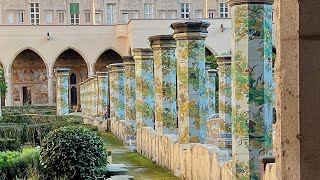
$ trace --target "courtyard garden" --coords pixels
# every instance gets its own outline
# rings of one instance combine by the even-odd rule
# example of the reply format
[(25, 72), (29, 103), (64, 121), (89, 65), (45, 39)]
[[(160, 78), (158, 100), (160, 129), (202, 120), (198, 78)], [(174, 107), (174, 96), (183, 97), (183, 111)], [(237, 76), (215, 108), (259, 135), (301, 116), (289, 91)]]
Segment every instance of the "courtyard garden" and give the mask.
[(65, 116), (57, 116), (47, 112), (46, 113), (32, 114), (29, 112), (21, 113), (22, 110), (13, 112), (7, 110), (0, 120), (0, 180), (12, 180), (29, 179), (33, 180), (44, 179), (106, 179), (108, 173), (107, 166), (107, 151), (112, 151), (113, 163), (120, 163), (128, 166), (129, 174), (137, 179), (177, 179), (168, 171), (156, 165), (146, 158), (139, 154), (131, 151), (126, 148), (121, 141), (116, 138), (109, 132), (100, 133), (96, 127), (89, 125), (84, 125), (81, 116), (75, 116), (71, 115)]

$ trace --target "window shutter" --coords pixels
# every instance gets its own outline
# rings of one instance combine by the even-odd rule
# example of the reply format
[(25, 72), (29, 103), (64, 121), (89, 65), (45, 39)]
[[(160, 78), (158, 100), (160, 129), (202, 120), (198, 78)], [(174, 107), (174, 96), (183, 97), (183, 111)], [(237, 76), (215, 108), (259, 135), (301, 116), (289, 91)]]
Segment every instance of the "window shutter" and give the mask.
[(70, 14), (79, 14), (79, 3), (70, 3)]

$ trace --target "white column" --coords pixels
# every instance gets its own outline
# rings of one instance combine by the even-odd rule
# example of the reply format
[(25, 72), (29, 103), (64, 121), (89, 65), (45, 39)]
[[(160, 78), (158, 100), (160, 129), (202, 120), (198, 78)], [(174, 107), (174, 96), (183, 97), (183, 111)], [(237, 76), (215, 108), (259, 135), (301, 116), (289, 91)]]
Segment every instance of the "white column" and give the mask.
[(12, 80), (11, 69), (11, 65), (7, 66), (6, 65), (5, 72), (5, 81), (7, 85), (7, 90), (5, 102), (5, 106), (12, 106)]
[(54, 94), (53, 96), (54, 92), (53, 79), (53, 66), (51, 65), (49, 65), (47, 71), (48, 87), (48, 104), (51, 106), (55, 105), (54, 104)]

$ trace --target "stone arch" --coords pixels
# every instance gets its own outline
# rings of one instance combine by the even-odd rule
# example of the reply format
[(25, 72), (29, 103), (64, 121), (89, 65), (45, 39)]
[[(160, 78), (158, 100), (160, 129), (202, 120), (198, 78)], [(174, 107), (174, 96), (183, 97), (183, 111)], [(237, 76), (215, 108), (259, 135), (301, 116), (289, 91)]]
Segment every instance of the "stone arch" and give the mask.
[(31, 48), (24, 48), (16, 53), (12, 62), (10, 65), (12, 80), (12, 86), (7, 88), (9, 88), (12, 90), (12, 104), (17, 106), (24, 105), (48, 105), (48, 92), (47, 65), (44, 60), (43, 57)]
[(10, 57), (10, 62), (9, 62), (11, 69), (12, 67), (15, 59), (16, 59), (19, 54), (26, 50), (30, 50), (37, 54), (42, 60), (44, 63), (46, 67), (46, 69), (48, 69), (48, 65), (46, 60), (44, 56), (36, 49), (30, 46), (28, 46), (23, 48), (22, 48), (15, 52), (13, 56), (12, 57), (11, 59)]
[[(82, 53), (81, 53), (77, 50), (73, 48), (67, 48), (59, 54), (55, 60), (54, 64), (54, 68), (68, 68), (70, 69), (69, 78), (69, 92), (70, 92), (75, 89), (76, 89), (77, 93), (77, 104), (71, 104), (71, 93), (69, 93), (69, 107), (72, 108), (76, 108), (74, 107), (80, 105), (80, 93), (78, 85), (79, 83), (84, 81), (88, 77), (89, 69), (89, 65)], [(75, 74), (77, 79), (76, 80), (77, 84), (70, 84), (70, 75), (73, 75), (71, 74)]]
[(207, 45), (206, 44), (205, 49), (206, 56), (209, 55), (218, 55), (218, 53), (212, 48)]
[(64, 48), (59, 51), (54, 58), (53, 67), (54, 65), (61, 54), (68, 50), (72, 50), (76, 52), (82, 57), (85, 62), (87, 66), (88, 71), (90, 67), (89, 66), (89, 62), (86, 56), (78, 49), (72, 46), (68, 46)]
[(105, 71), (107, 70), (106, 66), (113, 63), (122, 63), (123, 61), (120, 54), (112, 49), (108, 49), (106, 50), (100, 54), (100, 56), (96, 59), (95, 66), (96, 71)]

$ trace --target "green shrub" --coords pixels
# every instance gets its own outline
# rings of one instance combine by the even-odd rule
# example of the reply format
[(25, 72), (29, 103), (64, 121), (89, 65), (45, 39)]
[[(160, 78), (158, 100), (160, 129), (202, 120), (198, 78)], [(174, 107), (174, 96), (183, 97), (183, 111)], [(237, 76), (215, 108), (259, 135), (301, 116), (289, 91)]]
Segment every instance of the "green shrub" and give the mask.
[(41, 146), (41, 165), (48, 176), (44, 178), (49, 179), (54, 177), (58, 177), (58, 178), (66, 176), (70, 179), (95, 179), (100, 176), (100, 172), (102, 167), (106, 166), (106, 150), (100, 137), (95, 133), (85, 128), (81, 127), (71, 126), (73, 127), (62, 127), (50, 132), (43, 142)]
[(0, 151), (20, 151), (21, 149), (21, 145), (20, 141), (13, 139), (0, 139)]
[(29, 175), (30, 171), (30, 169), (32, 169), (34, 173), (39, 173), (40, 163), (39, 158), (40, 160), (40, 152), (37, 148), (36, 150), (30, 151), (26, 153), (14, 152), (9, 152), (11, 151), (5, 152), (0, 152), (0, 179), (6, 179), (10, 180), (18, 178), (21, 179), (27, 179)]

